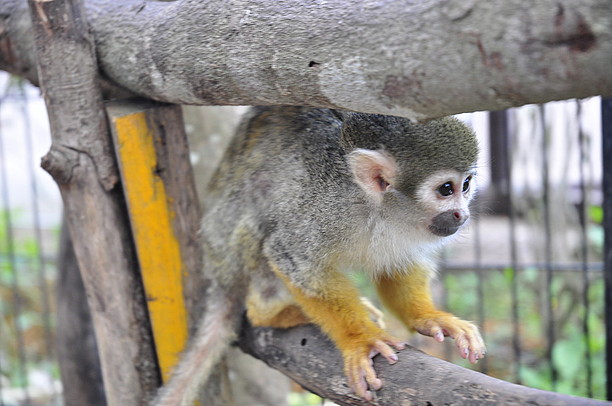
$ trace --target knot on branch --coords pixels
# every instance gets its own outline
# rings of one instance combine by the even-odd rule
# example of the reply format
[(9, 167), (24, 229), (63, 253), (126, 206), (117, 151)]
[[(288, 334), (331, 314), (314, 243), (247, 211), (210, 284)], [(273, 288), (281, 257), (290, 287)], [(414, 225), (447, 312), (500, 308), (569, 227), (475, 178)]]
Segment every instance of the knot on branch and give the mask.
[(74, 147), (54, 144), (46, 155), (41, 160), (41, 167), (49, 173), (59, 185), (64, 185), (72, 182), (75, 168), (81, 165), (80, 160), (80, 155), (83, 154), (88, 157), (92, 162), (91, 170), (95, 171), (99, 181), (105, 191), (111, 191), (118, 182), (118, 178), (117, 168), (114, 160), (107, 154), (92, 154)]
[(41, 159), (41, 167), (48, 172), (59, 185), (64, 185), (71, 182), (74, 170), (79, 164), (79, 152), (72, 148), (66, 146), (53, 144), (49, 152)]

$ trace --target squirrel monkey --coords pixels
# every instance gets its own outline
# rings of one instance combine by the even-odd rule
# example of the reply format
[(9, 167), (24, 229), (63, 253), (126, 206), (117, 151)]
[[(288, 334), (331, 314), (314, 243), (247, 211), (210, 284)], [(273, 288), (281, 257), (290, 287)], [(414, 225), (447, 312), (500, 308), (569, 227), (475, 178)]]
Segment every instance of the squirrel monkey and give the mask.
[(435, 308), (430, 294), (429, 282), (435, 272), (435, 254), (469, 219), (469, 203), (473, 195), (478, 146), (474, 133), (455, 118), (444, 118), (416, 124), (405, 118), (302, 107), (257, 107), (247, 114), (211, 182), (202, 233), (205, 271), (214, 283), (205, 296), (206, 310), (198, 325), (198, 329), (169, 382), (160, 392), (154, 405), (190, 405), (225, 349), (236, 335), (244, 310), (253, 325), (285, 328), (304, 323), (315, 323), (332, 339), (343, 356), (345, 372), (351, 387), (360, 397), (370, 401), (382, 384), (372, 366), (371, 358), (379, 353), (392, 364), (399, 360), (394, 349), (403, 349), (404, 343), (387, 333), (371, 320), (358, 292), (344, 273), (347, 268), (361, 269), (371, 275), (382, 301), (408, 328), (443, 342), (445, 335), (454, 338), (461, 356), (475, 362), (485, 354), (485, 346), (476, 326)]

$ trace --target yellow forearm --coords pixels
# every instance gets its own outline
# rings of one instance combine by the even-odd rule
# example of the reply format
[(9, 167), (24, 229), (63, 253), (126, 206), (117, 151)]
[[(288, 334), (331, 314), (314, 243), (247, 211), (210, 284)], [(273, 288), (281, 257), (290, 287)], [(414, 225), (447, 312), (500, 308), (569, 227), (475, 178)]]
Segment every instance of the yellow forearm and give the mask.
[(426, 270), (417, 268), (404, 273), (397, 273), (391, 276), (385, 275), (377, 278), (376, 285), (379, 296), (384, 305), (391, 311), (409, 328), (414, 328), (413, 322), (418, 319), (435, 317), (445, 313), (436, 309), (431, 296), (430, 289), (430, 279), (429, 274)]

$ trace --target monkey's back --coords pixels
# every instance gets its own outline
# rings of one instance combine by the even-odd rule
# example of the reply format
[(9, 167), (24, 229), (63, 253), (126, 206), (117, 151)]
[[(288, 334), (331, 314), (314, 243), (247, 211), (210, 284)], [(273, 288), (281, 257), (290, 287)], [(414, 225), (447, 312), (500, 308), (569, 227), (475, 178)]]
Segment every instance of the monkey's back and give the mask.
[(339, 206), (338, 194), (346, 195), (356, 191), (356, 186), (350, 184), (343, 152), (339, 140), (342, 123), (333, 110), (296, 107), (257, 107), (248, 112), (239, 127), (209, 185), (205, 199), (205, 212), (202, 235), (205, 252), (205, 268), (216, 277), (231, 283), (246, 270), (255, 271), (266, 267), (262, 254), (263, 242), (272, 238), (287, 245), (286, 250), (293, 250), (296, 244), (303, 250), (316, 250), (322, 234), (330, 235), (336, 219), (345, 208)]
[[(245, 274), (243, 270), (256, 271), (268, 268), (263, 255), (275, 256), (274, 260), (286, 272), (295, 275), (316, 274), (335, 256), (356, 264), (376, 254), (370, 246), (372, 230), (390, 229), (384, 210), (375, 207), (355, 182), (345, 156), (355, 149), (383, 150), (393, 157), (399, 168), (397, 188), (406, 198), (401, 209), (392, 219), (396, 233), (385, 232), (385, 244), (392, 246), (399, 240), (408, 240), (413, 226), (408, 220), (414, 217), (416, 183), (440, 169), (453, 169), (461, 173), (474, 165), (478, 149), (474, 134), (456, 119), (446, 118), (419, 124), (404, 118), (301, 107), (254, 107), (244, 118), (208, 188), (203, 229), (206, 267), (216, 274), (215, 278), (227, 278), (228, 283)], [(400, 257), (398, 264), (412, 259)]]

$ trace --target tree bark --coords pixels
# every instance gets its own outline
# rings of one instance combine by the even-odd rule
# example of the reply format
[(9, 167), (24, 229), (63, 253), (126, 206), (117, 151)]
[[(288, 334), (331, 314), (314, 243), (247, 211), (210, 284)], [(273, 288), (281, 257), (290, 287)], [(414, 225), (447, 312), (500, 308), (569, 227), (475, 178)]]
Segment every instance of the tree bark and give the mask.
[(341, 405), (366, 405), (371, 404), (384, 406), (407, 405), (444, 405), (461, 404), (484, 405), (583, 406), (608, 404), (605, 402), (544, 391), (505, 382), (427, 355), (411, 347), (400, 352), (398, 364), (390, 365), (380, 356), (374, 358), (374, 366), (383, 384), (383, 388), (375, 393), (375, 400), (370, 404), (352, 394), (343, 372), (341, 355), (330, 341), (313, 324), (285, 330), (251, 327), (245, 321), (239, 343), (242, 349), (284, 373), (309, 390)]
[(65, 221), (62, 226), (57, 263), (58, 272), (57, 293), (57, 344), (58, 358), (61, 374), (63, 402), (64, 406), (106, 406), (106, 401), (97, 343), (95, 337), (92, 318), (69, 232)]
[(122, 196), (117, 184), (118, 177), (101, 95), (96, 82), (96, 63), (93, 45), (89, 30), (76, 1), (48, 0), (29, 0), (35, 34), (38, 59), (38, 74), (49, 114), (52, 139), (51, 151), (43, 158), (42, 166), (53, 176), (59, 187), (64, 203), (66, 218), (69, 227), (93, 319), (100, 356), (107, 401), (110, 406), (144, 404), (159, 384), (159, 374), (156, 366), (146, 306)]
[[(520, 0), (494, 0), (483, 2), (460, 0), (437, 0), (426, 2), (383, 1), (275, 2), (183, 0), (172, 2), (89, 0), (85, 5), (92, 27), (102, 74), (133, 92), (162, 101), (185, 104), (242, 105), (286, 104), (330, 107), (405, 116), (421, 119), (477, 110), (494, 110), (531, 103), (612, 93), (612, 3), (608, 0), (542, 0), (535, 2)], [(20, 0), (4, 0), (0, 6), (0, 68), (31, 76), (31, 36), (23, 17)]]

